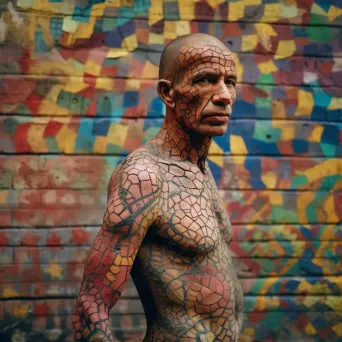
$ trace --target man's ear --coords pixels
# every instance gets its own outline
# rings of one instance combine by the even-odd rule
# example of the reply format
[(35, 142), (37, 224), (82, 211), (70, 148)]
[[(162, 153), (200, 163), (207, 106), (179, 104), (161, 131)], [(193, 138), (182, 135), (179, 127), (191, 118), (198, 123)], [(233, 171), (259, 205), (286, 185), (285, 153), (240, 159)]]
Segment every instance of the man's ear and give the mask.
[(157, 85), (157, 90), (160, 97), (166, 106), (170, 108), (174, 108), (175, 106), (174, 96), (174, 92), (172, 84), (169, 80), (163, 79), (159, 79)]

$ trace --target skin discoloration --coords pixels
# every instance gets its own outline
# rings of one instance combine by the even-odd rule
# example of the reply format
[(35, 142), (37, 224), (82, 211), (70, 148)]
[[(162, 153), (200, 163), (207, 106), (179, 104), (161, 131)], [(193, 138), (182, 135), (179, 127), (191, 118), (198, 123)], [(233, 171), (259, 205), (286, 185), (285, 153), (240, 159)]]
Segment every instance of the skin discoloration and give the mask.
[(236, 70), (231, 54), (222, 44), (212, 37), (204, 35), (191, 35), (175, 42), (165, 50), (175, 57), (171, 62), (173, 70), (164, 67), (158, 85), (158, 92), (167, 107), (167, 114), (163, 125), (157, 136), (129, 156), (114, 172), (109, 185), (108, 203), (102, 227), (88, 255), (84, 277), (73, 318), (74, 337), (80, 341), (113, 341), (108, 322), (109, 311), (118, 299), (131, 272), (145, 310), (148, 328), (144, 341), (237, 341), (242, 323), (243, 294), (229, 255), (228, 246), (232, 238), (231, 224), (220, 198), (206, 159), (213, 136), (225, 134), (235, 98)]

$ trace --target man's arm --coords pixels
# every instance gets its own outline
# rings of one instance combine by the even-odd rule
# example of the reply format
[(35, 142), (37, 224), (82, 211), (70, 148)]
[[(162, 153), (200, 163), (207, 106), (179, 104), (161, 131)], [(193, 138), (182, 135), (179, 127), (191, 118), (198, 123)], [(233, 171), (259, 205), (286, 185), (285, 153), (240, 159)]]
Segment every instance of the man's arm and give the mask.
[(109, 324), (109, 312), (119, 298), (130, 273), (135, 258), (141, 243), (157, 214), (158, 193), (157, 176), (147, 165), (137, 164), (122, 166), (112, 177), (109, 185), (108, 202), (101, 229), (96, 237), (87, 257), (83, 280), (72, 318), (74, 336), (77, 341), (114, 341)]

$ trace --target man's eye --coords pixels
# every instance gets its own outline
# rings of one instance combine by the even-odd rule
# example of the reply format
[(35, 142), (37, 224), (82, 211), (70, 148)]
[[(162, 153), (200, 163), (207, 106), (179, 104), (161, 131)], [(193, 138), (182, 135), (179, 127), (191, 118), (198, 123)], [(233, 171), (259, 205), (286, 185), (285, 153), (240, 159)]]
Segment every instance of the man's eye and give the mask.
[(198, 79), (194, 82), (197, 83), (207, 84), (211, 83), (211, 81), (208, 77), (202, 77)]
[(225, 82), (228, 86), (229, 85), (235, 86), (236, 84), (237, 83), (233, 80), (229, 79), (230, 80), (226, 80)]

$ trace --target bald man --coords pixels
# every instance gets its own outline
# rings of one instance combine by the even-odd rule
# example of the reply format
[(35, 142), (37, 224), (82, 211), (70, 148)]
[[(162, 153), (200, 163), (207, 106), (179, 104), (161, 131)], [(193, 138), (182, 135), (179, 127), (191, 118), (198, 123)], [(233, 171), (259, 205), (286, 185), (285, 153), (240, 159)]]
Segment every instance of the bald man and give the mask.
[(126, 158), (113, 172), (108, 189), (108, 202), (102, 226), (92, 246), (86, 261), (84, 277), (72, 319), (74, 335), (77, 341), (114, 341), (109, 322), (109, 312), (118, 300), (130, 273), (136, 286), (146, 314), (147, 332), (144, 341), (237, 341), (242, 325), (243, 294), (229, 255), (228, 246), (232, 238), (231, 224), (220, 198), (212, 175), (208, 166), (207, 157), (212, 137), (225, 134), (236, 96), (236, 69), (231, 53), (220, 41), (213, 37), (201, 34), (192, 34), (175, 39), (164, 50), (161, 59), (157, 91), (166, 106), (166, 118), (158, 135)]

